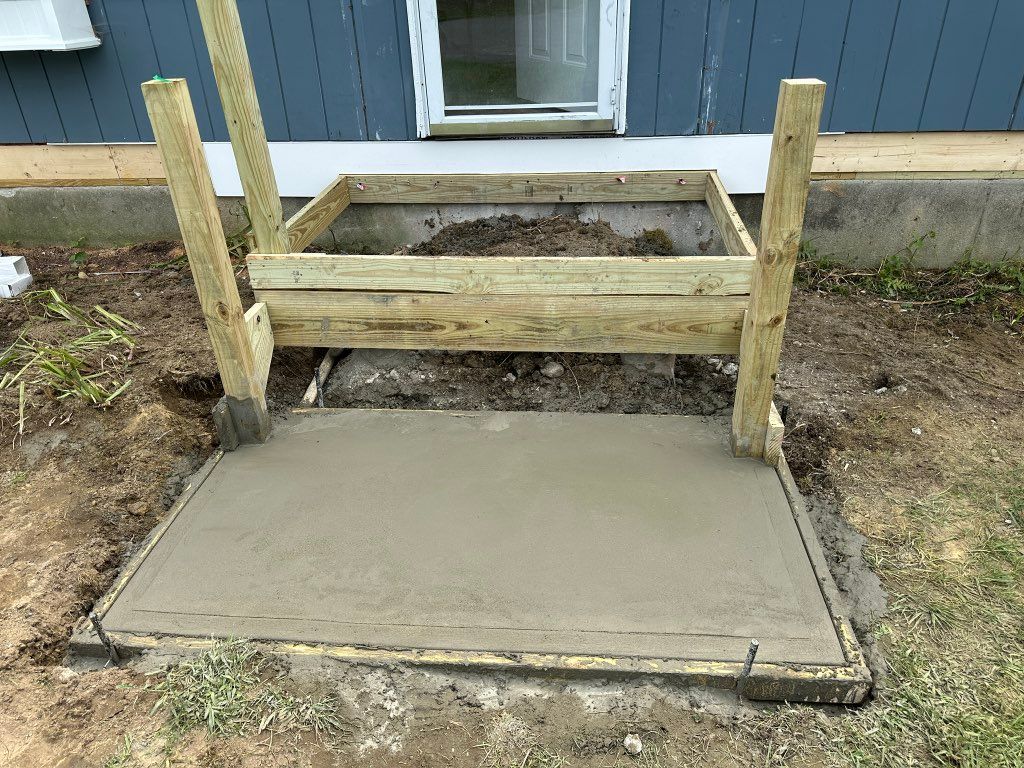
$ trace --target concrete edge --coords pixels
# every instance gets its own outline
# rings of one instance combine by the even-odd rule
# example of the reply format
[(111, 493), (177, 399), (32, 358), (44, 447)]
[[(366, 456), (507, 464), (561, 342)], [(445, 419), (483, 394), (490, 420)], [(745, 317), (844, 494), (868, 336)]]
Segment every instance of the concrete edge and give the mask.
[[(142, 546), (129, 560), (119, 577), (108, 591), (97, 602), (94, 609), (97, 616), (101, 619), (106, 615), (113, 603), (137, 572), (146, 559), (186, 505), (206, 480), (224, 455), (224, 451), (218, 449), (191, 478), (164, 520), (152, 530)], [(88, 623), (83, 618), (82, 623)]]
[[(742, 675), (743, 663), (700, 660), (529, 653), (502, 654), (479, 651), (449, 651), (261, 641), (253, 641), (266, 654), (285, 656), (318, 656), (333, 661), (377, 667), (400, 664), (472, 671), (512, 672), (559, 677), (630, 677), (651, 674), (685, 686), (696, 686), (728, 690), (741, 690), (744, 698), (759, 701), (858, 705), (869, 695), (873, 682), (850, 623), (838, 613), (839, 595), (784, 458), (777, 470), (847, 662), (842, 666), (755, 663), (747, 678)], [(133, 556), (116, 582), (96, 604), (96, 613), (101, 619), (224, 455), (219, 449), (196, 474), (163, 522), (154, 529), (144, 546)], [(185, 656), (210, 648), (216, 639), (188, 636), (114, 632), (106, 634), (124, 660), (150, 651)], [(106, 657), (106, 650), (87, 619), (81, 618), (70, 637), (69, 654), (85, 657)], [(331, 409), (293, 409), (305, 415)]]
[(860, 703), (866, 699), (873, 686), (873, 679), (850, 620), (844, 614), (842, 598), (832, 577), (826, 558), (808, 515), (803, 501), (783, 453), (775, 468), (784, 489), (806, 552), (816, 577), (849, 669), (860, 685), (856, 700), (844, 703)]

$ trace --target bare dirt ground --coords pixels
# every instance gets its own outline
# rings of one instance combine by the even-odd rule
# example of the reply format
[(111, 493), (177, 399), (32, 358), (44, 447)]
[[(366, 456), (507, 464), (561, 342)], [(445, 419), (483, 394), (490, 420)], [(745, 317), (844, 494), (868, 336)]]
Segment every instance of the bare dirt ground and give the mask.
[[(505, 675), (445, 674), (420, 670), (339, 668), (308, 660), (261, 670), (295, 695), (332, 703), (337, 725), (329, 739), (275, 729), (216, 737), (199, 728), (174, 732), (151, 687), (172, 660), (152, 658), (125, 668), (94, 670), (64, 666), (69, 633), (172, 503), (186, 478), (211, 454), (216, 440), (209, 413), (220, 392), (217, 373), (181, 247), (160, 244), (102, 252), (63, 248), (25, 251), (39, 288), (52, 288), (76, 307), (101, 306), (141, 326), (131, 351), (110, 347), (103, 362), (133, 382), (104, 409), (28, 385), (23, 410), (16, 385), (0, 393), (0, 766), (93, 765), (509, 766), (1024, 765), (1024, 371), (1020, 328), (986, 302), (961, 306), (944, 300), (894, 301), (856, 282), (814, 279), (793, 294), (776, 402), (787, 410), (786, 456), (806, 495), (837, 580), (880, 680), (875, 701), (854, 711), (753, 706), (721, 694), (675, 688), (661, 681), (540, 681)], [(326, 389), (327, 406), (728, 414), (735, 384), (734, 360), (691, 357), (623, 361), (618, 356), (362, 352), (343, 359)], [(454, 225), (414, 252), (507, 251), (557, 255), (600, 247), (609, 253), (655, 255), (664, 245), (657, 236), (639, 242), (558, 219)], [(0, 350), (24, 335), (57, 343), (67, 323), (18, 300), (0, 303)], [(296, 405), (318, 357), (312, 350), (278, 350), (268, 386), (273, 409)], [(631, 757), (621, 745), (629, 732), (641, 736), (645, 751)], [(252, 300), (243, 269), (239, 269), (243, 301)]]

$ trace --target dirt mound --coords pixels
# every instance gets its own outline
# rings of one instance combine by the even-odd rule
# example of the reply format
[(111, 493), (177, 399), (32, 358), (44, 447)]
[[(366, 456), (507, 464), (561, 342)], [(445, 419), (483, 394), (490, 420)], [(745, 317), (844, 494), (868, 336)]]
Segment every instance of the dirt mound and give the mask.
[(569, 257), (592, 256), (638, 257), (667, 256), (672, 254), (672, 241), (662, 229), (649, 230), (634, 238), (618, 235), (605, 220), (587, 223), (574, 218), (558, 215), (528, 221), (518, 215), (502, 215), (445, 226), (433, 238), (404, 251), (416, 255), (483, 256), (506, 257)]

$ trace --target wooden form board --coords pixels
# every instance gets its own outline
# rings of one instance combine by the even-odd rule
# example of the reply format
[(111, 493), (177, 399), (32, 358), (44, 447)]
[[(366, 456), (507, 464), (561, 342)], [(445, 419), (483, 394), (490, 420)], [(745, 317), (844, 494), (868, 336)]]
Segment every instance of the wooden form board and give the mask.
[(812, 169), (812, 178), (933, 178), (1024, 178), (1024, 132), (1005, 132), (874, 133), (866, 134), (822, 135), (817, 138)]
[(318, 236), (323, 233), (350, 203), (348, 181), (345, 176), (338, 176), (333, 182), (286, 222), (291, 254), (301, 252)]
[[(997, 132), (881, 133), (824, 135), (818, 137), (812, 169), (812, 179), (874, 178), (891, 179), (1024, 178), (1024, 132)], [(10, 145), (0, 147), (0, 187), (39, 186), (94, 186), (167, 184), (157, 147), (152, 144), (51, 144), (47, 145)], [(600, 140), (591, 140), (597, 152)]]
[(276, 344), (283, 346), (344, 347), (497, 351), (551, 351), (711, 354), (735, 354), (739, 349), (743, 313), (748, 301), (746, 296), (651, 296), (475, 295), (334, 291), (256, 291), (256, 300), (267, 303)]
[(255, 291), (304, 289), (374, 291), (378, 290), (462, 294), (553, 295), (740, 295), (748, 293), (754, 261), (751, 257), (672, 257), (650, 258), (595, 257), (465, 257), (398, 255), (332, 255), (316, 254), (258, 255), (248, 256), (249, 277)]
[(730, 256), (756, 258), (757, 248), (717, 173), (713, 171), (708, 174), (706, 202), (719, 227), (723, 239)]
[(674, 201), (704, 200), (708, 171), (662, 171), (634, 172), (624, 171), (619, 174), (609, 173), (495, 174), (382, 174), (349, 176), (349, 192), (353, 203), (543, 203)]
[(156, 145), (127, 144), (108, 144), (104, 145), (24, 145), (0, 146), (0, 187), (62, 186), (166, 185), (166, 174)]

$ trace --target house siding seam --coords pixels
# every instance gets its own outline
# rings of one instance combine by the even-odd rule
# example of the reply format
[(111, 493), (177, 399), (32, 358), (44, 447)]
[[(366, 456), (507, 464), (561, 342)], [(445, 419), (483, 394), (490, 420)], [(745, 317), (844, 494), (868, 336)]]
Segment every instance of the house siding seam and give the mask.
[[(627, 136), (758, 133), (771, 132), (779, 78), (818, 77), (830, 84), (821, 125), (823, 131), (1024, 130), (1024, 57), (1019, 55), (1019, 33), (1024, 27), (1024, 3), (1015, 0), (672, 0), (632, 1), (627, 109)], [(270, 141), (402, 140), (415, 138), (415, 95), (405, 0), (237, 0), (253, 61), (254, 77)], [(203, 139), (227, 141), (227, 133), (194, 0), (91, 0), (89, 11), (102, 44), (97, 48), (74, 52), (9, 52), (0, 54), (0, 143), (153, 141), (139, 86), (155, 74), (188, 78)]]

